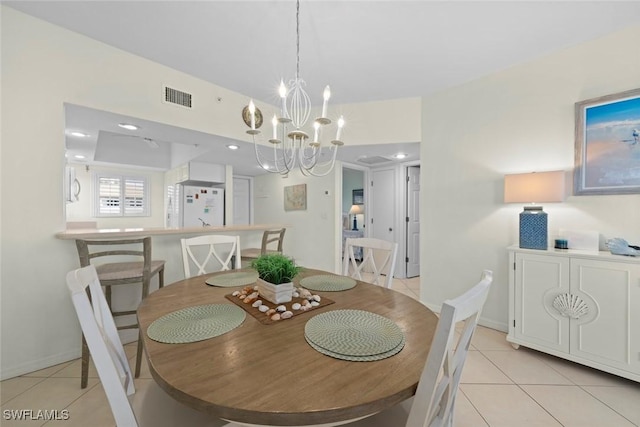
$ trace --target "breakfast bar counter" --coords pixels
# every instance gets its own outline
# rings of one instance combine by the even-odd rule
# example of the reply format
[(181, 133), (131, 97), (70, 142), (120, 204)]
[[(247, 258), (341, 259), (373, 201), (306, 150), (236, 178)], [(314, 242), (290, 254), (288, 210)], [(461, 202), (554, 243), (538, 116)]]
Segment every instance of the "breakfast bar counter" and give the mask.
[(277, 224), (254, 224), (252, 225), (207, 226), (203, 227), (189, 227), (183, 228), (179, 227), (169, 228), (164, 227), (150, 228), (89, 228), (69, 229), (56, 233), (55, 237), (64, 240), (87, 239), (133, 238), (143, 236), (191, 235), (192, 234), (197, 235), (217, 233), (232, 233), (258, 231), (273, 229), (287, 228), (287, 225)]

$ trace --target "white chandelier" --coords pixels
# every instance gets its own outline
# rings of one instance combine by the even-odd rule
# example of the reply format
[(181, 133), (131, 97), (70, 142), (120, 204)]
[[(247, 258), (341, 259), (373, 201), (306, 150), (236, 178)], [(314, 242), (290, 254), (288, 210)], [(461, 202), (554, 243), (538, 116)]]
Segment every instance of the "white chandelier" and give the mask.
[(282, 79), (278, 91), (281, 101), (280, 117), (274, 114), (272, 121), (273, 133), (270, 142), (274, 153), (268, 158), (262, 153), (256, 138), (261, 132), (256, 127), (256, 108), (252, 99), (249, 104), (248, 110), (250, 117), (250, 129), (246, 132), (251, 135), (254, 143), (256, 159), (259, 165), (266, 170), (273, 173), (278, 173), (286, 177), (291, 170), (298, 166), (304, 176), (326, 176), (334, 167), (338, 148), (344, 144), (340, 139), (345, 122), (341, 115), (337, 122), (337, 130), (334, 139), (330, 141), (330, 160), (321, 161), (321, 156), (328, 151), (321, 144), (322, 135), (328, 125), (333, 122), (327, 117), (327, 106), (331, 95), (329, 86), (324, 87), (323, 102), (321, 117), (315, 119), (313, 125), (313, 140), (309, 141), (309, 134), (303, 130), (310, 116), (311, 104), (310, 98), (305, 89), (306, 83), (300, 76), (300, 63), (299, 59), (300, 45), (299, 18), (299, 0), (296, 1), (296, 53), (296, 72), (295, 79), (290, 80), (287, 87)]

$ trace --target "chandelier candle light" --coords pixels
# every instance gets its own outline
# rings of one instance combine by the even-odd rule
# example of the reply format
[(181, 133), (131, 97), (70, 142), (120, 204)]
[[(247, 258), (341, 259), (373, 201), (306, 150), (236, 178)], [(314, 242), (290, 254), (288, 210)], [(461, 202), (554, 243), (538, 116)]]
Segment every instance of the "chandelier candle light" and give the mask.
[(300, 63), (299, 59), (300, 45), (299, 18), (299, 0), (296, 3), (296, 28), (297, 46), (296, 73), (295, 78), (290, 81), (288, 86), (281, 80), (278, 91), (281, 100), (280, 117), (274, 114), (271, 122), (273, 129), (272, 138), (267, 141), (273, 145), (273, 157), (269, 160), (263, 159), (256, 136), (262, 133), (256, 127), (256, 108), (252, 99), (248, 107), (250, 118), (250, 129), (246, 132), (251, 135), (254, 143), (256, 159), (259, 165), (269, 172), (278, 173), (286, 177), (291, 170), (298, 166), (304, 176), (325, 176), (334, 168), (338, 147), (345, 145), (341, 140), (342, 132), (345, 122), (342, 116), (338, 119), (335, 139), (330, 141), (330, 159), (326, 161), (320, 161), (324, 153), (321, 139), (324, 127), (333, 122), (327, 117), (328, 103), (331, 96), (330, 86), (326, 86), (323, 93), (323, 100), (321, 116), (315, 119), (313, 125), (313, 139), (309, 141), (309, 134), (303, 130), (310, 116), (311, 110), (311, 100), (304, 87), (306, 83), (300, 76)]

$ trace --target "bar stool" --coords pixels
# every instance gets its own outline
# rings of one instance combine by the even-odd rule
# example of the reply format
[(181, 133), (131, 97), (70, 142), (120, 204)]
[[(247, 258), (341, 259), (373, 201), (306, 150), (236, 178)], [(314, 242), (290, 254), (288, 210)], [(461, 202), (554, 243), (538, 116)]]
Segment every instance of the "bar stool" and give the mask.
[[(116, 285), (137, 284), (142, 284), (142, 300), (148, 295), (151, 278), (157, 274), (159, 281), (159, 288), (164, 287), (164, 272), (165, 260), (152, 260), (151, 253), (151, 237), (144, 237), (135, 239), (115, 240), (76, 240), (81, 268), (90, 265), (93, 259), (101, 257), (119, 256), (122, 260), (122, 256), (142, 258), (142, 261), (128, 262), (111, 262), (95, 265), (99, 280), (104, 289), (107, 302), (114, 317), (136, 314), (136, 310), (114, 311), (111, 300), (112, 291), (111, 287)], [(82, 344), (81, 388), (86, 388), (88, 380), (88, 373), (90, 353), (83, 334)], [(141, 331), (138, 332), (140, 336), (137, 345), (135, 377), (139, 377), (142, 354), (142, 346)], [(119, 326), (118, 330), (139, 328), (137, 321)], [(90, 252), (90, 247), (95, 246), (99, 247), (120, 245), (116, 248), (103, 250), (94, 247), (94, 252)]]
[[(282, 254), (282, 249), (284, 236), (286, 228), (275, 230), (265, 230), (263, 234), (261, 248), (248, 248), (241, 250), (241, 259), (244, 261), (250, 261), (266, 254), (273, 254), (275, 253)], [(269, 249), (269, 245), (275, 244), (277, 241), (277, 248), (273, 249)]]

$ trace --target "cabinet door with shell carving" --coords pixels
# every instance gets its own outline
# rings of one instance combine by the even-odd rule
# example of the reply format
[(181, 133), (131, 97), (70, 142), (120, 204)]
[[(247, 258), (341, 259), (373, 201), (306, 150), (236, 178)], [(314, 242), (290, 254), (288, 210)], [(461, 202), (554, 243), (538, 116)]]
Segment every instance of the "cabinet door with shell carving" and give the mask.
[(571, 295), (581, 301), (578, 305), (584, 313), (571, 321), (570, 340), (570, 353), (587, 359), (629, 371), (640, 372), (640, 264), (582, 259), (571, 259)]

